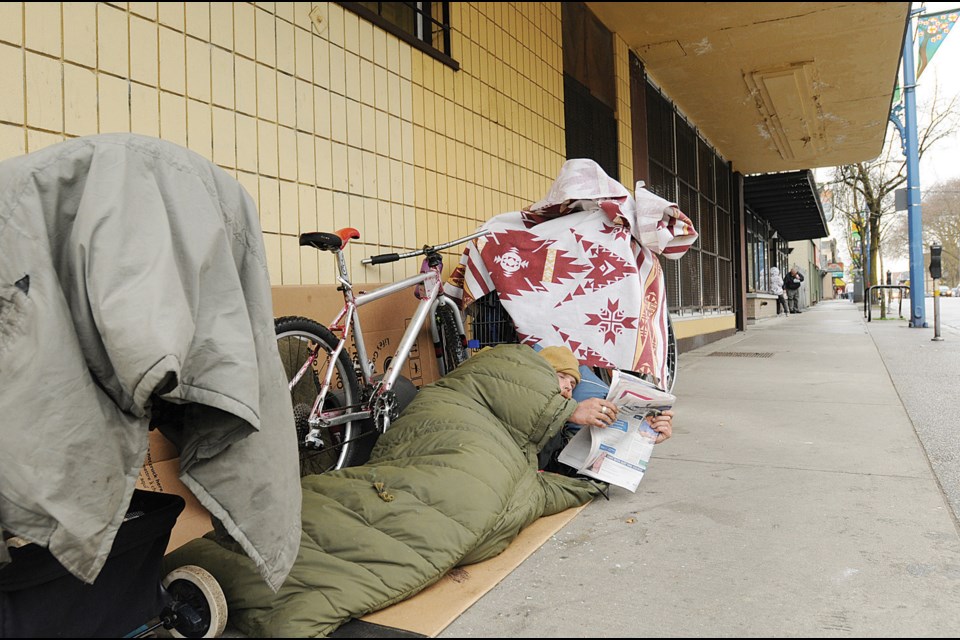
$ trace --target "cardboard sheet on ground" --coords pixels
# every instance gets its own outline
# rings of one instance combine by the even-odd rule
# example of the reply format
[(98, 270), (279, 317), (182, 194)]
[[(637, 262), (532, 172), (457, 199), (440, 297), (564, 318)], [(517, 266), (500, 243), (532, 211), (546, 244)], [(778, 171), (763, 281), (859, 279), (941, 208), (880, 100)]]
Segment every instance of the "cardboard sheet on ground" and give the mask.
[(411, 598), (361, 618), (365, 622), (417, 633), (434, 638), (473, 604), (508, 575), (553, 535), (574, 518), (586, 505), (553, 515), (541, 518), (522, 531), (506, 550), (496, 557), (480, 563), (454, 569), (433, 585)]

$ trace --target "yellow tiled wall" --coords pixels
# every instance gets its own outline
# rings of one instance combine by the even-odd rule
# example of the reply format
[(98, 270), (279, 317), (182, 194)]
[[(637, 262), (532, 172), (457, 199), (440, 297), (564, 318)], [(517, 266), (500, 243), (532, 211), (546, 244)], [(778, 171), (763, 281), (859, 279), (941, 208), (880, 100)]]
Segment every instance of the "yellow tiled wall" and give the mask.
[(443, 241), (467, 234), (492, 215), (521, 208), (542, 198), (564, 160), (562, 37), (559, 3), (479, 3), (451, 2), (451, 23), (455, 31), (453, 54), (462, 67), (458, 72), (418, 50), (413, 51), (414, 172), (417, 214), (417, 243)]
[[(334, 283), (332, 256), (297, 246), (299, 232), (356, 226), (363, 238), (347, 249), (355, 282), (384, 281), (406, 275), (420, 265), (398, 263), (377, 268), (363, 267), (358, 260), (373, 253), (440, 243), (467, 233), (492, 216), (542, 199), (565, 158), (560, 3), (451, 3), (452, 57), (461, 65), (458, 72), (335, 3), (278, 3), (172, 2), (82, 3), (0, 2), (0, 63), (6, 82), (0, 97), (0, 159), (33, 151), (68, 138), (104, 132), (128, 131), (160, 137), (189, 147), (235, 175), (258, 203), (273, 284)], [(630, 175), (627, 54), (624, 43), (616, 40), (622, 175)], [(450, 250), (448, 263), (454, 262), (460, 250)]]

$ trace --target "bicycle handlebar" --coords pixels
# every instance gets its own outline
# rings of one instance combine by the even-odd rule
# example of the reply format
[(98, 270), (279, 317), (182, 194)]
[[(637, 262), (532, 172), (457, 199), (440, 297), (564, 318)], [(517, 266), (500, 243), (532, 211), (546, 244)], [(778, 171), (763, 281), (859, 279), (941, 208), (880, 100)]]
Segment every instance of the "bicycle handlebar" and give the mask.
[(397, 261), (403, 259), (427, 254), (436, 253), (442, 250), (488, 234), (490, 230), (482, 230), (469, 235), (440, 245), (432, 246), (427, 245), (419, 250), (400, 254), (396, 253), (390, 253), (377, 255), (362, 259), (361, 264), (369, 265), (372, 264), (380, 264)]
[(385, 254), (377, 255), (361, 260), (362, 264), (379, 264), (396, 261), (401, 258), (400, 254), (394, 253)]

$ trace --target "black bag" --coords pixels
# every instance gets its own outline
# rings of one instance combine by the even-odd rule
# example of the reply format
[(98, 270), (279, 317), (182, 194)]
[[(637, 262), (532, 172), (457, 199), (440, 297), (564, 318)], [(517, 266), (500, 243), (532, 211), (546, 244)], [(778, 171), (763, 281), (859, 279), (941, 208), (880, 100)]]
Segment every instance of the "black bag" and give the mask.
[(119, 529), (107, 560), (93, 584), (85, 583), (68, 572), (46, 548), (33, 544), (8, 549), (13, 560), (0, 568), (0, 637), (123, 637), (161, 613), (163, 606), (160, 567), (174, 524), (186, 504), (180, 496), (135, 489), (126, 520)]

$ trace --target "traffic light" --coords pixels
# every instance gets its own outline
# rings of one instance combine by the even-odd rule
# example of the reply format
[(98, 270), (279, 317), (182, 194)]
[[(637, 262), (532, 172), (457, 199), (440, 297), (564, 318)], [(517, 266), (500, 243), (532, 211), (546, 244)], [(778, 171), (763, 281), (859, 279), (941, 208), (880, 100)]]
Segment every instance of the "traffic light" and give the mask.
[(942, 275), (941, 266), (941, 256), (942, 246), (935, 244), (930, 246), (930, 260), (929, 271), (932, 279), (940, 279)]

